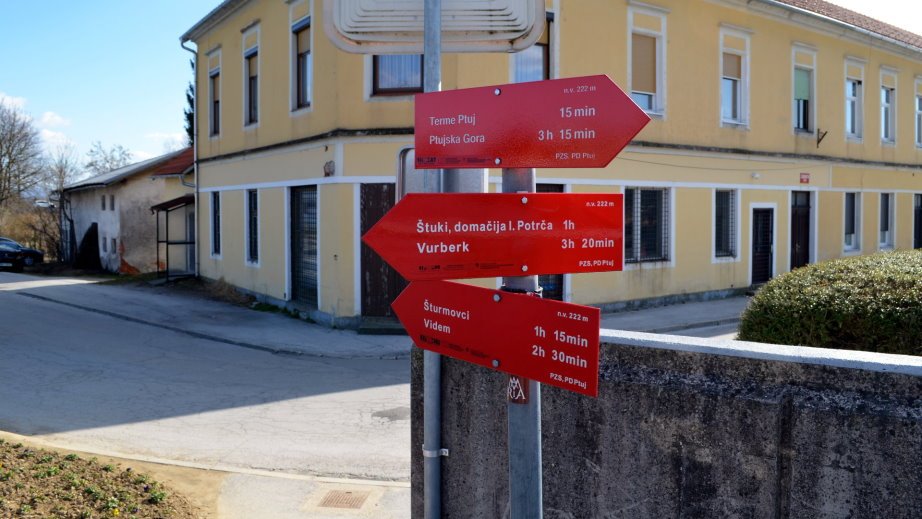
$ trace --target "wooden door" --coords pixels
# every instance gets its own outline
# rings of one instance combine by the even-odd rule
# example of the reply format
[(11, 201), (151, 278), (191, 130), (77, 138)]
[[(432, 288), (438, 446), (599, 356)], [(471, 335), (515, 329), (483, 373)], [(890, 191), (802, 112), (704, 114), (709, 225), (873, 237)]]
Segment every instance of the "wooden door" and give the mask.
[[(405, 280), (376, 253), (362, 242), (361, 249), (361, 308), (363, 317), (394, 317), (391, 305), (406, 285)], [(365, 233), (376, 223), (395, 205), (396, 185), (389, 184), (362, 184), (360, 188), (361, 234)]]
[(791, 222), (791, 270), (809, 264), (810, 258), (810, 192), (796, 191), (792, 193)]
[(767, 282), (773, 276), (773, 209), (753, 209), (752, 236), (752, 284), (757, 285)]

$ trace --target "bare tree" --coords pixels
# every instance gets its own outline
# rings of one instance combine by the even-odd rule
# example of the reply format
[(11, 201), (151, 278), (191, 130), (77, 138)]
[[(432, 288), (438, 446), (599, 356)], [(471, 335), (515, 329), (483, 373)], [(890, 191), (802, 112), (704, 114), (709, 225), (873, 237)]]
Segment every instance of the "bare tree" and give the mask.
[(12, 198), (16, 198), (38, 185), (45, 179), (44, 156), (40, 135), (31, 118), (20, 109), (0, 102), (0, 208)]
[(60, 193), (66, 185), (76, 180), (81, 175), (81, 170), (75, 149), (73, 144), (70, 143), (57, 146), (50, 154), (47, 161), (47, 167), (46, 188), (50, 199), (53, 193)]
[(128, 149), (118, 144), (114, 145), (109, 149), (104, 148), (100, 141), (95, 141), (87, 153), (87, 161), (84, 165), (85, 169), (94, 175), (102, 174), (127, 165), (131, 163), (132, 155)]

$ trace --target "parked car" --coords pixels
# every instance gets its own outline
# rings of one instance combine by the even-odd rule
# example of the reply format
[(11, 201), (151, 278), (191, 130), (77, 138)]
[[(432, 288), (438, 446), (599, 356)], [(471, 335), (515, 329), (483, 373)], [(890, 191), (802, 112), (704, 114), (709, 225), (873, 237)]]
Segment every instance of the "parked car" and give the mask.
[(4, 269), (19, 272), (23, 270), (23, 256), (19, 249), (7, 242), (0, 242), (0, 270)]
[(44, 262), (44, 253), (43, 251), (23, 246), (19, 243), (9, 238), (0, 237), (0, 244), (6, 244), (18, 249), (21, 252), (23, 265), (28, 266), (32, 266), (36, 264), (40, 264)]

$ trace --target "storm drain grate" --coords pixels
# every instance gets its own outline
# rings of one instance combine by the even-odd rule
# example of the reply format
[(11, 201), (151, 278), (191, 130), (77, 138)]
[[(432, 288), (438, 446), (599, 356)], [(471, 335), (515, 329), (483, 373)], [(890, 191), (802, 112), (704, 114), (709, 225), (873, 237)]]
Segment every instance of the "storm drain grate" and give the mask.
[(350, 491), (332, 490), (327, 493), (319, 504), (319, 507), (350, 509), (360, 509), (371, 492), (365, 491)]

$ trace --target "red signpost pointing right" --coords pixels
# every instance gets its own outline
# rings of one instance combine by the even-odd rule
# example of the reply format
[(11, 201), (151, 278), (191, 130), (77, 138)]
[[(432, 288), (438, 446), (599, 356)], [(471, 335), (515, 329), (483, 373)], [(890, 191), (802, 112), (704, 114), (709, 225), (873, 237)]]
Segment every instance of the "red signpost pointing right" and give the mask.
[(393, 308), (413, 340), (419, 347), (465, 361), (591, 396), (598, 395), (600, 309), (543, 299), (527, 295), (493, 290), (452, 282), (412, 282), (393, 303)]

